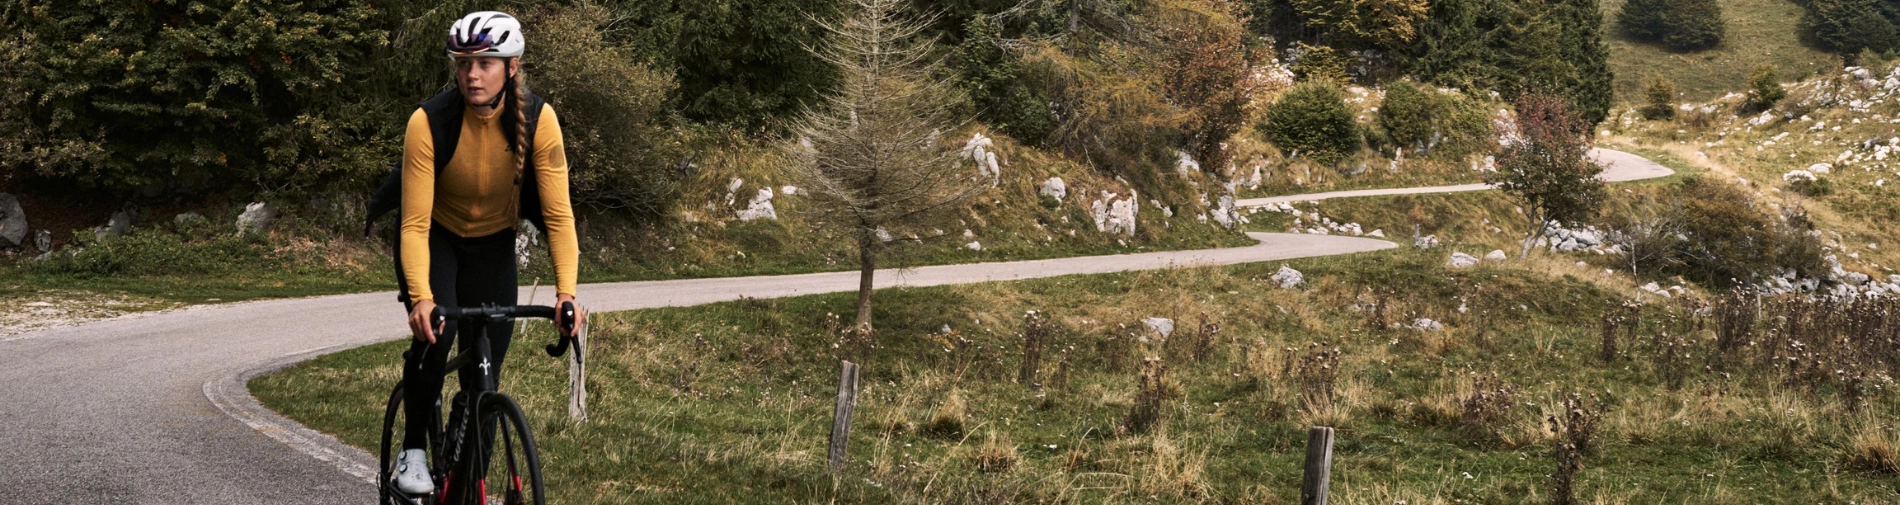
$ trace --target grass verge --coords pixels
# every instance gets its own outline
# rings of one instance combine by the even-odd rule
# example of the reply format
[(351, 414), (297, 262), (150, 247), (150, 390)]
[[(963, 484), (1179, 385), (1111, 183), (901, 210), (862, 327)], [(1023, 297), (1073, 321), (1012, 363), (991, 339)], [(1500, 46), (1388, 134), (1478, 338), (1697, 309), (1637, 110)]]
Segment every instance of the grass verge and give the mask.
[[(1544, 478), (1555, 468), (1546, 418), (1559, 414), (1562, 394), (1580, 392), (1607, 412), (1575, 484), (1584, 502), (1787, 502), (1870, 503), (1900, 500), (1877, 456), (1897, 402), (1880, 394), (1852, 415), (1833, 391), (1786, 388), (1770, 376), (1672, 365), (1650, 336), (1677, 332), (1689, 312), (1671, 305), (1642, 305), (1636, 330), (1607, 364), (1600, 357), (1599, 316), (1618, 309), (1625, 293), (1578, 278), (1526, 268), (1445, 269), (1439, 251), (1406, 250), (1287, 262), (1307, 276), (1301, 289), (1280, 289), (1268, 280), (1280, 263), (880, 291), (877, 346), (840, 340), (834, 314), (848, 314), (854, 298), (839, 294), (602, 314), (595, 329), (589, 423), (566, 421), (564, 373), (554, 360), (519, 353), (511, 360), (503, 384), (529, 411), (558, 503), (942, 503), (987, 502), (1108, 503), (1297, 503), (1305, 425), (1337, 426), (1333, 497), (1341, 503), (1511, 503), (1548, 501)], [(369, 449), (403, 343), (394, 341), (324, 356), (250, 384), (265, 406)], [(825, 471), (824, 452), (839, 357), (864, 363), (849, 468), (835, 476)], [(1024, 310), (1038, 310), (1050, 328), (1038, 345), (1025, 342)], [(1142, 330), (1142, 317), (1172, 317), (1177, 329), (1166, 338)], [(1040, 350), (1033, 375), (1022, 371), (1026, 345)], [(1504, 401), (1470, 399), (1503, 386), (1512, 389)], [(1438, 332), (1406, 328), (1422, 317), (1444, 324)], [(548, 340), (545, 327), (517, 338), (536, 343)]]

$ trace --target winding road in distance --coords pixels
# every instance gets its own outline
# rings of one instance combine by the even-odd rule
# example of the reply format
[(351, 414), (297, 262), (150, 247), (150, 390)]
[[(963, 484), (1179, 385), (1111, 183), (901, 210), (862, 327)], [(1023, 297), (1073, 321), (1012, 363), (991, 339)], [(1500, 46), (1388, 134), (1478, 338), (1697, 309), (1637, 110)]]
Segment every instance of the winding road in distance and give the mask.
[[(244, 389), (248, 378), (321, 354), (405, 337), (404, 315), (392, 291), (200, 306), (0, 337), (0, 504), (374, 504), (375, 457), (265, 410)], [(879, 271), (878, 287), (943, 285), (1175, 267), (1226, 265), (1356, 253), (1397, 247), (1395, 243), (1367, 238), (1302, 234), (1248, 233), (1260, 243), (1244, 247), (938, 266)], [(596, 312), (693, 305), (750, 297), (771, 298), (856, 290), (858, 272), (585, 284), (580, 297)], [(1605, 179), (1619, 181), (1668, 176), (1671, 170), (1632, 154), (1598, 149), (1591, 154), (1609, 165)], [(1481, 190), (1483, 185), (1342, 192), (1242, 200), (1242, 206), (1343, 197)]]

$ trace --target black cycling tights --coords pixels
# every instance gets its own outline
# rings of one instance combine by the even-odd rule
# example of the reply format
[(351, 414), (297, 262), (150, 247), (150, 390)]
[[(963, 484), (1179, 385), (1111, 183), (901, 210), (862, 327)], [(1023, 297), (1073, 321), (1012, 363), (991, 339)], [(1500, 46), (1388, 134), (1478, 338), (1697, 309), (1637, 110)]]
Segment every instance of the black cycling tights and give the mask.
[[(518, 280), (515, 253), (516, 232), (512, 229), (481, 237), (462, 238), (437, 225), (430, 230), (430, 284), (436, 304), (455, 307), (472, 307), (487, 303), (499, 305), (516, 305)], [(460, 332), (452, 319), (434, 345), (413, 340), (411, 354), (424, 356), (421, 363), (410, 361), (405, 363), (403, 377), (405, 388), (404, 402), (406, 423), (402, 448), (419, 449), (426, 446), (426, 431), (443, 386), (443, 368), (450, 353), (450, 342), (458, 342), (457, 349), (473, 349), (475, 332)], [(509, 322), (496, 322), (489, 325), (490, 350), (496, 378), (500, 377), (501, 366), (510, 344), (513, 327)], [(472, 391), (479, 388), (480, 374), (463, 373), (458, 375), (462, 389)]]

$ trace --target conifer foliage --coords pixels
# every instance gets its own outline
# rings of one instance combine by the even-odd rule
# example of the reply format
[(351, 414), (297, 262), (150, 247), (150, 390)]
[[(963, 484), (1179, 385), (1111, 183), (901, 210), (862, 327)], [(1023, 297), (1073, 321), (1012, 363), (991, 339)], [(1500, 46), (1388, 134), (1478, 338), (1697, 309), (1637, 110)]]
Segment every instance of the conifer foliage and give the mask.
[(979, 185), (973, 169), (959, 163), (958, 151), (943, 137), (960, 123), (952, 114), (951, 83), (937, 76), (946, 74), (932, 54), (933, 41), (919, 37), (927, 25), (905, 15), (902, 0), (852, 0), (854, 14), (840, 22), (824, 24), (832, 34), (830, 43), (815, 52), (839, 72), (839, 84), (820, 104), (807, 110), (795, 125), (796, 138), (783, 148), (791, 160), (789, 175), (808, 192), (811, 212), (821, 222), (846, 231), (859, 247), (861, 274), (855, 329), (861, 337), (872, 332), (871, 296), (877, 255), (888, 245), (903, 244), (890, 238), (925, 228), (931, 219), (942, 216), (989, 186), (987, 180)]
[[(403, 13), (357, 1), (243, 2), (216, 8), (186, 2), (74, 0), (0, 7), (0, 50), (7, 60), (0, 73), (0, 169), (6, 173), (68, 180), (108, 188), (246, 181), (269, 187), (333, 180), (388, 168), (382, 156), (390, 144), (360, 141), (367, 137), (389, 138), (401, 125), (363, 94), (360, 84), (373, 79), (372, 55), (390, 41), (390, 29)], [(313, 103), (332, 105), (320, 110), (305, 107)]]
[(1360, 140), (1360, 134), (1352, 112), (1344, 103), (1344, 96), (1337, 83), (1321, 80), (1301, 83), (1289, 91), (1268, 109), (1266, 122), (1260, 127), (1265, 136), (1282, 150), (1298, 154), (1321, 164), (1333, 164), (1358, 148)]
[(1616, 24), (1624, 33), (1635, 39), (1659, 44), (1672, 50), (1687, 51), (1709, 49), (1720, 45), (1725, 37), (1726, 27), (1720, 4), (1715, 0), (1628, 0), (1616, 14)]
[(1675, 84), (1671, 81), (1658, 75), (1651, 75), (1643, 93), (1647, 103), (1639, 110), (1646, 120), (1661, 120), (1672, 119), (1676, 117), (1676, 109), (1677, 93)]

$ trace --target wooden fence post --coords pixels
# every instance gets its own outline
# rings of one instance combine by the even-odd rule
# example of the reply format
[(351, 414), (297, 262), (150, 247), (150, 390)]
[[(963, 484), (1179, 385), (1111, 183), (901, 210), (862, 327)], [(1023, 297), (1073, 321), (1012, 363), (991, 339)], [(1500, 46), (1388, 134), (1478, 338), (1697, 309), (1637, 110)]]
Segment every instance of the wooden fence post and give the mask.
[(1330, 476), (1330, 464), (1334, 433), (1334, 428), (1319, 426), (1309, 428), (1309, 437), (1305, 462), (1301, 499), (1301, 505), (1326, 505), (1328, 497), (1328, 484)]
[(828, 453), (830, 470), (835, 471), (842, 470), (846, 463), (846, 449), (852, 414), (854, 410), (858, 386), (858, 365), (848, 361), (842, 361), (842, 366)]

